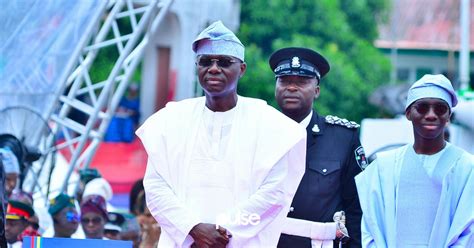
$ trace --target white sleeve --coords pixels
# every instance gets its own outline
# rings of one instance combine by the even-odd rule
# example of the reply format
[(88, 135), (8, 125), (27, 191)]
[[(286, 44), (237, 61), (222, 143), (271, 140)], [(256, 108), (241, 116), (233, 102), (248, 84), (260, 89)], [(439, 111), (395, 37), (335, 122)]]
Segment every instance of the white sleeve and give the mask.
[(229, 213), (229, 217), (234, 218), (237, 216), (248, 217), (252, 215), (259, 217), (259, 221), (249, 219), (249, 223), (225, 223), (221, 225), (228, 230), (232, 235), (231, 242), (235, 244), (244, 243), (248, 240), (257, 236), (259, 232), (275, 219), (285, 207), (285, 180), (288, 174), (288, 168), (289, 164), (288, 153), (286, 153), (273, 167), (269, 172), (265, 179), (256, 192), (249, 197), (249, 199), (241, 203)]
[(370, 233), (369, 229), (367, 225), (367, 221), (365, 217), (364, 219), (364, 214), (362, 215), (361, 226), (361, 241), (362, 247), (366, 248), (377, 247), (375, 244), (375, 240), (374, 239)]
[(188, 234), (193, 227), (201, 222), (190, 210), (185, 207), (183, 203), (179, 200), (169, 185), (156, 170), (154, 164), (149, 159), (143, 183), (145, 188), (147, 205), (151, 213), (158, 222), (162, 228), (175, 242), (180, 247), (185, 247), (191, 245), (194, 241), (190, 235)]
[[(361, 243), (362, 247), (366, 248), (377, 247), (375, 239), (373, 233), (375, 227), (376, 231), (379, 227), (375, 226), (371, 226), (369, 223), (374, 222), (370, 220), (377, 214), (369, 211), (369, 205), (372, 201), (376, 201), (376, 199), (370, 199), (368, 191), (372, 188), (368, 185), (373, 182), (373, 174), (376, 173), (377, 160), (375, 160), (362, 172), (355, 177), (356, 184), (360, 202), (361, 208), (363, 212), (361, 220)], [(380, 234), (374, 234), (382, 237), (381, 232), (377, 231)], [(379, 247), (383, 247), (381, 245), (379, 242)], [(370, 209), (371, 211), (375, 211), (374, 209)]]

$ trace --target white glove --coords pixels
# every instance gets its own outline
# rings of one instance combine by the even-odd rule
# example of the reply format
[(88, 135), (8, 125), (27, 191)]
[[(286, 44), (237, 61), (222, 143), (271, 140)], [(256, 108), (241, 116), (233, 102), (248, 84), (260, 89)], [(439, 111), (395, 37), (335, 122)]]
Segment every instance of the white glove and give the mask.
[(343, 243), (347, 242), (350, 238), (348, 232), (348, 231), (345, 225), (346, 223), (346, 219), (344, 211), (339, 211), (334, 214), (333, 219), (336, 224), (336, 238), (340, 240)]

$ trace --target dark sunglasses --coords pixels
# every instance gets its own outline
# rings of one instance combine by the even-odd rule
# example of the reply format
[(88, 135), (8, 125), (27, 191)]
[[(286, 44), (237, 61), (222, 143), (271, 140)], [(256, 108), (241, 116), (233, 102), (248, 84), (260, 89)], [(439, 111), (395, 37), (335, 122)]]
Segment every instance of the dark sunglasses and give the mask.
[(424, 103), (417, 103), (412, 106), (415, 108), (418, 113), (423, 115), (428, 113), (431, 108), (433, 108), (434, 113), (437, 115), (442, 115), (446, 114), (449, 110), (449, 108), (447, 104), (439, 103), (432, 104)]
[(239, 60), (231, 57), (230, 57), (210, 58), (210, 57), (203, 56), (198, 58), (197, 64), (202, 67), (208, 67), (212, 66), (215, 61), (217, 65), (217, 66), (221, 68), (226, 68), (230, 67), (233, 63), (239, 62)]
[(102, 222), (102, 218), (98, 217), (93, 217), (95, 218), (81, 218), (81, 222), (84, 226), (85, 225), (91, 222), (94, 224), (98, 224)]
[(71, 211), (66, 213), (66, 218), (67, 222), (77, 222), (82, 221), (77, 213)]

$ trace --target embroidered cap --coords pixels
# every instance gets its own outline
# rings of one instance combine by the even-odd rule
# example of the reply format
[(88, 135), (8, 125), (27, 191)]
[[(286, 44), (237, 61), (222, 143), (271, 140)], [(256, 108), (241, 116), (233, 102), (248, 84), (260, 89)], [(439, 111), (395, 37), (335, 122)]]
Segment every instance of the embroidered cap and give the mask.
[(59, 212), (63, 209), (67, 207), (75, 207), (74, 198), (71, 197), (63, 193), (61, 193), (53, 199), (50, 200), (50, 206), (48, 210), (48, 211), (52, 216)]
[(105, 220), (108, 220), (108, 214), (106, 206), (106, 202), (104, 198), (102, 196), (98, 195), (90, 195), (83, 199), (83, 201), (80, 206), (81, 214), (83, 215), (90, 212), (98, 213), (102, 215)]
[(234, 33), (223, 25), (222, 21), (216, 21), (209, 26), (200, 33), (197, 38), (193, 41), (192, 48), (196, 55), (227, 55), (232, 56), (244, 61), (244, 54), (245, 50), (244, 46)]
[(91, 195), (99, 195), (103, 197), (106, 201), (110, 201), (112, 199), (113, 195), (113, 191), (111, 186), (110, 183), (103, 178), (96, 178), (87, 183), (84, 189), (83, 196), (83, 198), (88, 196)]
[(407, 102), (406, 101), (405, 111), (413, 103), (418, 100), (424, 98), (438, 98), (443, 100), (452, 108), (456, 106), (458, 101), (456, 94), (449, 79), (441, 74), (434, 75), (430, 74), (427, 74), (413, 84), (408, 91)]
[(297, 76), (310, 77), (316, 77), (320, 81), (322, 77), (326, 75), (330, 69), (330, 66), (327, 60), (320, 54), (310, 49), (298, 47), (288, 47), (276, 51), (270, 56), (269, 60), (269, 64), (274, 73), (276, 77), (293, 75)]

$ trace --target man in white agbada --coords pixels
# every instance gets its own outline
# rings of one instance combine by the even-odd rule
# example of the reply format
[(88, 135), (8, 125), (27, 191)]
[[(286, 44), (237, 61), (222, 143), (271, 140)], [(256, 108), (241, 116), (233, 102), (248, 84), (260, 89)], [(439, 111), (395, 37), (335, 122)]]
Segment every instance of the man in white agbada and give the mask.
[(472, 155), (444, 140), (444, 129), (457, 102), (456, 96), (450, 81), (442, 75), (425, 75), (409, 88), (406, 106), (406, 118), (412, 122), (414, 133), (414, 143), (385, 153), (378, 154), (377, 159), (355, 178), (363, 213), (362, 222), (362, 243), (364, 247), (474, 247), (474, 172), (474, 159)]
[(159, 243), (159, 247), (258, 247), (275, 247), (281, 232), (283, 222), (289, 210), (289, 206), (304, 172), (306, 145), (306, 134), (303, 128), (261, 100), (239, 96), (236, 92), (238, 80), (245, 73), (244, 47), (237, 37), (219, 21), (212, 24), (197, 37), (193, 44), (199, 80), (206, 96), (170, 103), (151, 117), (136, 131), (148, 153), (148, 163), (144, 183), (148, 208), (162, 227), (162, 232)]

